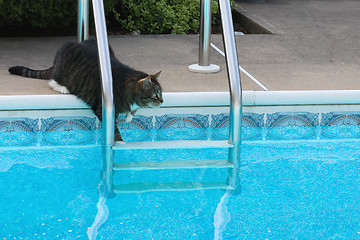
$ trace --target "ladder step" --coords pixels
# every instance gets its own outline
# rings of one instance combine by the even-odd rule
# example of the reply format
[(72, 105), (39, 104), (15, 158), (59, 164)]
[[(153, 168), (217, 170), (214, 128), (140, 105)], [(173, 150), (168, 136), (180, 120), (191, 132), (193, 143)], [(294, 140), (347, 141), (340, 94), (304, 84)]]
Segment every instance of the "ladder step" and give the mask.
[(173, 140), (175, 141), (159, 141), (137, 142), (130, 142), (126, 143), (122, 142), (116, 142), (113, 148), (115, 150), (138, 149), (163, 149), (188, 148), (230, 148), (234, 146), (227, 141), (221, 141), (199, 140), (187, 140), (177, 141)]
[(113, 168), (115, 170), (145, 170), (168, 169), (191, 168), (234, 168), (233, 164), (226, 160), (177, 160), (173, 161), (143, 161), (123, 163), (114, 163)]
[(167, 191), (192, 191), (196, 190), (215, 189), (234, 189), (226, 183), (213, 183), (191, 182), (177, 182), (167, 183), (145, 182), (139, 182), (137, 183), (132, 183), (119, 185), (115, 185), (112, 190), (116, 193), (142, 193), (146, 192)]

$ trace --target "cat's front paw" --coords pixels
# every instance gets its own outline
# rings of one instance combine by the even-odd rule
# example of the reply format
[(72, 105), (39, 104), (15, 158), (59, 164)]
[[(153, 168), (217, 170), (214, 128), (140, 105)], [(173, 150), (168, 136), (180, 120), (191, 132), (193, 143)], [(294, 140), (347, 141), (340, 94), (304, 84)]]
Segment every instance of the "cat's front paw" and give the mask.
[(129, 113), (127, 113), (125, 120), (126, 123), (128, 123), (132, 121), (133, 115), (130, 111)]

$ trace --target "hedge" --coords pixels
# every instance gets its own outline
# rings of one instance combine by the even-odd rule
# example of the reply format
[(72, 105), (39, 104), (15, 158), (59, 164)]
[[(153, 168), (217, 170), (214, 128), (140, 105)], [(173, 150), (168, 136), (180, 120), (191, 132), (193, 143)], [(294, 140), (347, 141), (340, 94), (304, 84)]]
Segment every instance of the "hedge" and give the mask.
[[(200, 13), (200, 0), (149, 0), (145, 1), (139, 0), (123, 0), (114, 8), (113, 13), (117, 21), (121, 24), (122, 28), (130, 32), (133, 31), (138, 30), (143, 33), (167, 33), (184, 34), (198, 31), (199, 27)], [(218, 5), (217, 1), (213, 1), (212, 11), (215, 15), (218, 11)]]
[(71, 24), (76, 23), (77, 9), (77, 2), (73, 0), (4, 0), (0, 0), (0, 25), (12, 25), (29, 24), (33, 27), (37, 28), (41, 28), (55, 26), (62, 26), (67, 27)]
[[(147, 34), (173, 33), (177, 34), (192, 33), (198, 31), (200, 14), (200, 0), (145, 0), (104, 0), (105, 13), (107, 17), (109, 26), (115, 26), (125, 32), (130, 32), (138, 30), (142, 33)], [(55, 28), (58, 32), (65, 31), (76, 32), (77, 10), (77, 0), (0, 0), (0, 27), (8, 26), (23, 27), (31, 27), (31, 28), (45, 31), (50, 28)], [(217, 1), (213, 1), (213, 13), (215, 17), (219, 9)], [(92, 23), (92, 15), (90, 12), (90, 18)]]

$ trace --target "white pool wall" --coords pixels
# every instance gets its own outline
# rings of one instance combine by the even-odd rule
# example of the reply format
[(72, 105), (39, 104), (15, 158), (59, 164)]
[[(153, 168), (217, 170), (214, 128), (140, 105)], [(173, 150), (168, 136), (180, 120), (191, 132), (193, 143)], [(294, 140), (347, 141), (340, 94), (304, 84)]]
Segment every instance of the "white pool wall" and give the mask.
[[(326, 105), (349, 104), (360, 104), (360, 90), (316, 90), (312, 91), (243, 91), (243, 106), (276, 106), (309, 105)], [(57, 94), (55, 95), (10, 95), (0, 96), (0, 110), (30, 110), (53, 109), (88, 109), (89, 107), (82, 101), (73, 95), (63, 95)], [(229, 106), (230, 97), (228, 92), (163, 92), (164, 102), (161, 107), (163, 108), (176, 107), (190, 107), (213, 106)]]

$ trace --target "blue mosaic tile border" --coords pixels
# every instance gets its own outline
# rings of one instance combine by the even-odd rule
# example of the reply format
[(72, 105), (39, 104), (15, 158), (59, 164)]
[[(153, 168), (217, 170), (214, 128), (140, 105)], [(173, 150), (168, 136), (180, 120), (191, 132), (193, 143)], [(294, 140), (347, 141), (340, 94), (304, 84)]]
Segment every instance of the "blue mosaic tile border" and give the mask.
[(39, 130), (41, 131), (40, 140), (41, 145), (67, 145), (90, 144), (96, 144), (96, 129), (97, 129), (95, 117), (49, 117), (51, 118), (41, 119), (41, 126)]
[(308, 139), (317, 139), (317, 133), (316, 129), (319, 124), (319, 114), (305, 112), (297, 113), (276, 113), (267, 115), (266, 128), (267, 132), (266, 135), (268, 140), (285, 140)]
[(321, 129), (321, 137), (329, 139), (340, 138), (346, 139), (349, 138), (360, 138), (360, 112), (331, 112), (323, 115), (320, 123)]
[(155, 117), (155, 139), (153, 139), (157, 141), (166, 140), (204, 140), (208, 139), (209, 115), (193, 114), (186, 115), (176, 114), (167, 114), (159, 117)]
[[(262, 129), (264, 126), (264, 114), (244, 113), (242, 119), (242, 140), (262, 140)], [(220, 140), (224, 140), (229, 138), (229, 114), (222, 113), (218, 114), (212, 115), (211, 130), (211, 139)]]
[(128, 141), (128, 139), (133, 139), (133, 141), (151, 141), (153, 138), (153, 117), (141, 116), (134, 116), (131, 122), (127, 123), (126, 123), (124, 118), (118, 118), (117, 121), (119, 130), (124, 140)]
[(0, 119), (0, 146), (35, 146), (40, 145), (44, 146), (53, 145), (63, 145), (96, 144), (96, 129), (97, 129), (95, 117), (85, 117), (81, 116), (79, 117), (54, 117), (39, 119), (41, 118), (16, 118)]
[(0, 146), (33, 146), (37, 144), (37, 138), (38, 126), (39, 119), (23, 118), (13, 118), (11, 119), (0, 119)]
[[(242, 140), (247, 141), (284, 140), (341, 139), (360, 138), (360, 112), (340, 112), (318, 113), (304, 112), (294, 113), (278, 112), (269, 114), (244, 113), (242, 121)], [(0, 146), (74, 145), (101, 144), (101, 125), (96, 117), (74, 116), (76, 117), (22, 118), (10, 118), (0, 119)], [(159, 116), (135, 116), (130, 123), (126, 123), (122, 117), (117, 120), (120, 131), (125, 141), (151, 141), (174, 140), (227, 140), (229, 135), (229, 113), (220, 113), (218, 114), (166, 114)]]

